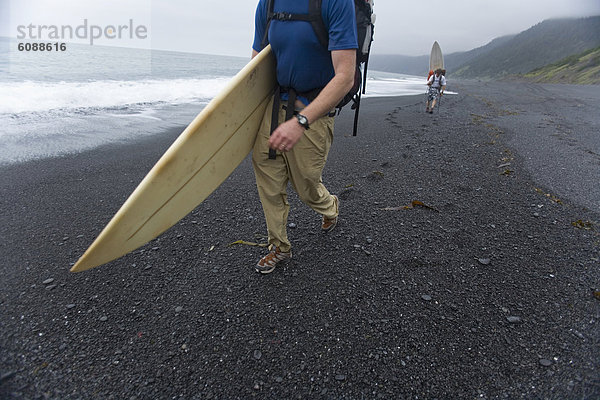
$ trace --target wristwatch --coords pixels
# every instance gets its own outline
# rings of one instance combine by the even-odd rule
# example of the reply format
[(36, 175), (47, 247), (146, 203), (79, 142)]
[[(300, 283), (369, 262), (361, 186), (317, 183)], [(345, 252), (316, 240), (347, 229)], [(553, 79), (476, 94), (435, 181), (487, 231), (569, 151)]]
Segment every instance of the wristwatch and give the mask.
[(298, 121), (298, 123), (304, 127), (304, 129), (309, 129), (309, 127), (308, 118), (305, 116), (299, 113), (295, 115)]

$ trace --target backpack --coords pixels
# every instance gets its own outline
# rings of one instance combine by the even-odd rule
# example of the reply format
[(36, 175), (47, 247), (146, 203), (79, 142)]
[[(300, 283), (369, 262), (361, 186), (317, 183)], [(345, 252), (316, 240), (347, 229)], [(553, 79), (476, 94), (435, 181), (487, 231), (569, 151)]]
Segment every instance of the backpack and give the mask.
[(439, 84), (439, 86), (438, 90), (440, 90), (442, 86), (442, 79), (443, 75), (440, 74), (438, 78), (435, 74), (433, 76), (433, 80), (430, 86), (433, 88), (433, 86), (437, 81)]
[[(360, 107), (361, 94), (365, 94), (366, 88), (367, 69), (371, 45), (373, 38), (374, 25), (373, 4), (373, 0), (354, 0), (355, 7), (358, 47), (356, 55), (356, 64), (354, 84), (352, 88), (344, 97), (336, 107), (338, 114), (344, 106), (352, 101), (351, 109), (355, 110), (355, 114), (353, 132), (354, 137), (357, 133), (358, 115)], [(281, 21), (288, 21), (293, 20), (310, 22), (317, 37), (322, 46), (327, 49), (329, 39), (327, 29), (321, 17), (321, 8), (322, 0), (309, 0), (309, 10), (308, 14), (294, 14), (282, 12), (274, 13), (274, 0), (268, 0), (267, 7), (267, 23), (263, 40), (263, 45), (265, 44), (269, 29), (270, 22), (274, 19)], [(322, 88), (319, 88), (309, 93), (303, 94), (312, 101), (318, 95)]]

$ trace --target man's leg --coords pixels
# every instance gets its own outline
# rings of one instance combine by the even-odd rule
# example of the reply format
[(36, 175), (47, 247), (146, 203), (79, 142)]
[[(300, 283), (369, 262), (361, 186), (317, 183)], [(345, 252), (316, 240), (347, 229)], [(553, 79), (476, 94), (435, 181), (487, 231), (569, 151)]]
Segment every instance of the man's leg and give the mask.
[(428, 96), (427, 107), (426, 111), (431, 113), (433, 109), (433, 105), (435, 100), (435, 89), (429, 87), (428, 92)]
[(433, 111), (437, 102), (439, 94), (438, 90), (432, 88), (432, 102), (429, 113), (433, 113)]
[[(264, 213), (267, 226), (269, 244), (276, 246), (281, 252), (289, 252), (291, 247), (287, 234), (286, 228), (289, 211), (289, 206), (286, 189), (288, 181), (288, 168), (285, 160), (281, 153), (277, 152), (276, 159), (268, 159), (269, 147), (268, 143), (270, 132), (272, 105), (272, 101), (267, 107), (253, 150), (252, 157), (257, 187)], [(279, 115), (280, 123), (285, 117), (285, 111), (280, 110)]]
[(291, 151), (283, 154), (288, 164), (290, 180), (292, 184), (302, 201), (318, 213), (329, 219), (335, 219), (338, 215), (338, 201), (327, 189), (322, 182), (322, 174), (333, 139), (333, 130), (334, 124), (333, 117), (323, 117), (312, 123), (310, 129), (306, 130), (301, 138)]

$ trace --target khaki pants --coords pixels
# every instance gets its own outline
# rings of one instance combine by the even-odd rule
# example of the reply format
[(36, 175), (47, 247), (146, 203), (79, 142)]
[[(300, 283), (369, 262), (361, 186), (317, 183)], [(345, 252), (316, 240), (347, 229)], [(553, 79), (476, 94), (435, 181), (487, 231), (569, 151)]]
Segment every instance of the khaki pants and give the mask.
[[(333, 132), (334, 118), (326, 116), (312, 123), (291, 151), (281, 153), (279, 151), (275, 160), (268, 158), (269, 148), (268, 143), (270, 132), (272, 105), (272, 101), (266, 109), (253, 150), (252, 158), (256, 179), (257, 188), (262, 204), (267, 226), (269, 244), (276, 246), (283, 252), (290, 252), (291, 245), (288, 239), (286, 229), (289, 210), (289, 204), (287, 200), (287, 184), (290, 182), (302, 201), (316, 212), (329, 218), (338, 217), (338, 204), (322, 182), (322, 173), (333, 138)], [(285, 111), (281, 108), (279, 114), (280, 123), (285, 121)]]

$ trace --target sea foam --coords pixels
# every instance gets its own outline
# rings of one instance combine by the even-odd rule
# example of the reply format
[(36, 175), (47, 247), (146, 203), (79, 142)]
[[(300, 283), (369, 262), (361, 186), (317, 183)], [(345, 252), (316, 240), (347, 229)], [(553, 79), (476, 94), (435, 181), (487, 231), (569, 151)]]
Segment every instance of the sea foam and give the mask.
[(175, 104), (181, 104), (211, 99), (227, 84), (228, 77), (208, 79), (181, 79), (159, 80), (125, 81), (116, 81), (108, 80), (85, 82), (38, 82), (34, 81), (14, 82), (0, 82), (0, 114), (14, 114), (34, 112), (43, 112), (55, 110), (81, 110), (87, 108), (97, 109), (102, 108), (108, 109), (139, 104), (149, 105), (158, 103)]

